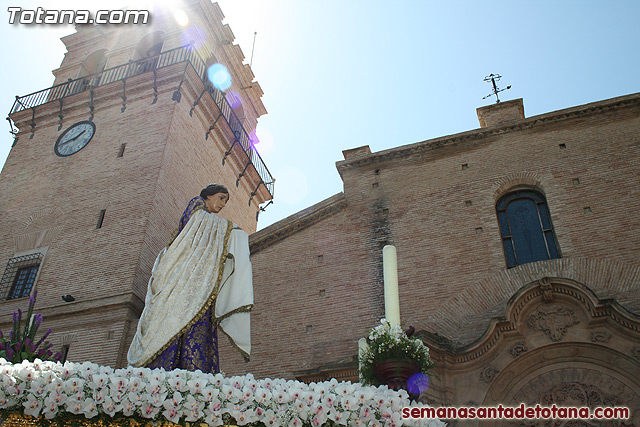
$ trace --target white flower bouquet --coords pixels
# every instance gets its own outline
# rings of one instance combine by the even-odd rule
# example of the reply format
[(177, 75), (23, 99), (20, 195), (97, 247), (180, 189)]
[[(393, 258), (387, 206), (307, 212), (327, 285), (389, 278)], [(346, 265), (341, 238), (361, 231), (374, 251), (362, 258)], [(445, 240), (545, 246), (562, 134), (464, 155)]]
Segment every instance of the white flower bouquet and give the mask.
[[(180, 370), (169, 371), (130, 367), (122, 369), (114, 369), (87, 362), (79, 364), (36, 360), (13, 364), (0, 357), (0, 411), (16, 411), (28, 416), (39, 417), (39, 424), (45, 426), (68, 425), (79, 419), (91, 419), (131, 426), (151, 421), (181, 423), (190, 422), (205, 423), (210, 426), (229, 424), (259, 426), (333, 426), (344, 425), (397, 426), (411, 424), (401, 418), (402, 408), (409, 405), (408, 395), (405, 391), (396, 392), (385, 387), (369, 387), (335, 380), (319, 383), (304, 384), (296, 381), (279, 379), (255, 379), (251, 374), (233, 377)], [(426, 425), (442, 426), (442, 422), (431, 420)]]

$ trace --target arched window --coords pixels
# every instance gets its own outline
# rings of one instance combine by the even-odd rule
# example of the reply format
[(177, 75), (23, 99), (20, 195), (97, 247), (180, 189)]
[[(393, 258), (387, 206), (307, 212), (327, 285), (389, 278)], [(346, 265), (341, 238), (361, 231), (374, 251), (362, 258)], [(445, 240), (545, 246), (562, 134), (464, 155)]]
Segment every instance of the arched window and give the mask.
[(548, 259), (560, 258), (559, 252), (546, 200), (542, 194), (532, 190), (518, 190), (504, 196), (497, 202), (496, 209), (508, 268), (518, 265)]
[(79, 77), (81, 77), (99, 73), (104, 70), (107, 61), (106, 54), (108, 49), (102, 49), (92, 53), (82, 62)]

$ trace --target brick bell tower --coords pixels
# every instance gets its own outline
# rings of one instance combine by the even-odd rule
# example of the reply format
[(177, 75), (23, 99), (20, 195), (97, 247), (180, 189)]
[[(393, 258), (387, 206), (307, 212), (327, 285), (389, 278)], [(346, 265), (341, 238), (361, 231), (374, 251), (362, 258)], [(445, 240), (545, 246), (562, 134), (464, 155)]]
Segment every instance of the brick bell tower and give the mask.
[[(220, 215), (232, 220), (249, 233), (255, 232), (260, 205), (272, 199), (274, 180), (252, 144), (258, 117), (267, 113), (260, 99), (263, 94), (238, 45), (231, 44), (234, 38), (218, 5), (206, 0), (184, 1), (181, 13), (163, 6), (151, 11), (151, 20), (146, 24), (77, 26), (76, 32), (62, 39), (68, 50), (51, 87), (17, 98), (8, 118), (16, 130), (16, 139), (0, 176), (0, 266), (4, 269), (0, 285), (0, 328), (6, 331), (10, 327), (11, 313), (27, 306), (27, 298), (38, 288), (37, 311), (44, 315), (43, 329), (52, 328), (54, 349), (66, 351), (68, 360), (93, 362), (118, 367), (126, 365), (126, 354), (144, 304), (147, 283), (156, 255), (167, 242), (187, 202), (209, 183), (222, 183), (230, 189), (230, 201)], [(206, 72), (212, 64), (223, 64), (232, 80), (217, 89), (208, 81)]]

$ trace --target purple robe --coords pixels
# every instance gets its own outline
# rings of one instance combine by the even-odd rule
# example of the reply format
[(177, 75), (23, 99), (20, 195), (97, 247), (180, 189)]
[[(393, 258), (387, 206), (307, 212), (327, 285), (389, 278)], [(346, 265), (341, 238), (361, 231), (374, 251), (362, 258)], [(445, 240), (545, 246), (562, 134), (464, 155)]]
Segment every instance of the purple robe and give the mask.
[[(206, 373), (219, 373), (219, 365), (217, 327), (213, 315), (214, 304), (203, 314), (200, 319), (183, 334), (179, 336), (161, 353), (145, 366), (149, 368), (162, 368), (166, 370), (183, 369), (191, 371), (200, 370)], [(194, 212), (199, 209), (206, 209), (204, 199), (200, 196), (191, 199), (180, 220), (178, 228), (170, 240), (169, 246), (184, 228)]]

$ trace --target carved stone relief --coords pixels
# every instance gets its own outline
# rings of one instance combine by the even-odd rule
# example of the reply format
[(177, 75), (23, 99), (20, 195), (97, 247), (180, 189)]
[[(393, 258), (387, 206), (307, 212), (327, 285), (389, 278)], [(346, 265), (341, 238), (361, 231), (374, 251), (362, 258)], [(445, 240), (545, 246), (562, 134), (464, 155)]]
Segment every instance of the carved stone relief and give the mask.
[(591, 341), (594, 342), (599, 343), (597, 342), (603, 343), (607, 343), (610, 339), (612, 335), (609, 333), (605, 331), (593, 331), (591, 335)]
[(491, 366), (487, 366), (481, 371), (480, 376), (480, 380), (483, 382), (487, 383), (491, 383), (495, 377), (499, 372), (500, 371)]
[(542, 293), (543, 300), (546, 302), (549, 302), (553, 300), (553, 288), (550, 281), (549, 277), (545, 277), (541, 279), (538, 282), (541, 289)]
[(637, 425), (640, 408), (640, 395), (617, 379), (610, 376), (605, 373), (590, 369), (568, 367), (551, 371), (534, 378), (520, 389), (513, 397), (509, 404), (516, 406), (522, 402), (530, 406), (537, 404), (544, 406), (581, 407), (605, 407), (624, 406), (629, 407), (632, 418), (627, 420), (608, 420), (606, 424), (591, 422), (591, 420), (545, 420), (545, 424), (539, 424), (540, 420), (520, 420), (516, 423), (505, 423), (505, 425), (527, 426), (531, 425), (558, 426), (599, 426), (603, 425), (620, 427)]
[(561, 304), (554, 304), (552, 305), (546, 305), (538, 307), (528, 318), (527, 325), (535, 331), (543, 331), (552, 341), (556, 342), (561, 341), (568, 327), (572, 326), (579, 323), (573, 309)]
[(527, 346), (522, 342), (518, 342), (513, 345), (513, 346), (509, 351), (510, 354), (515, 358), (516, 358), (528, 350)]

